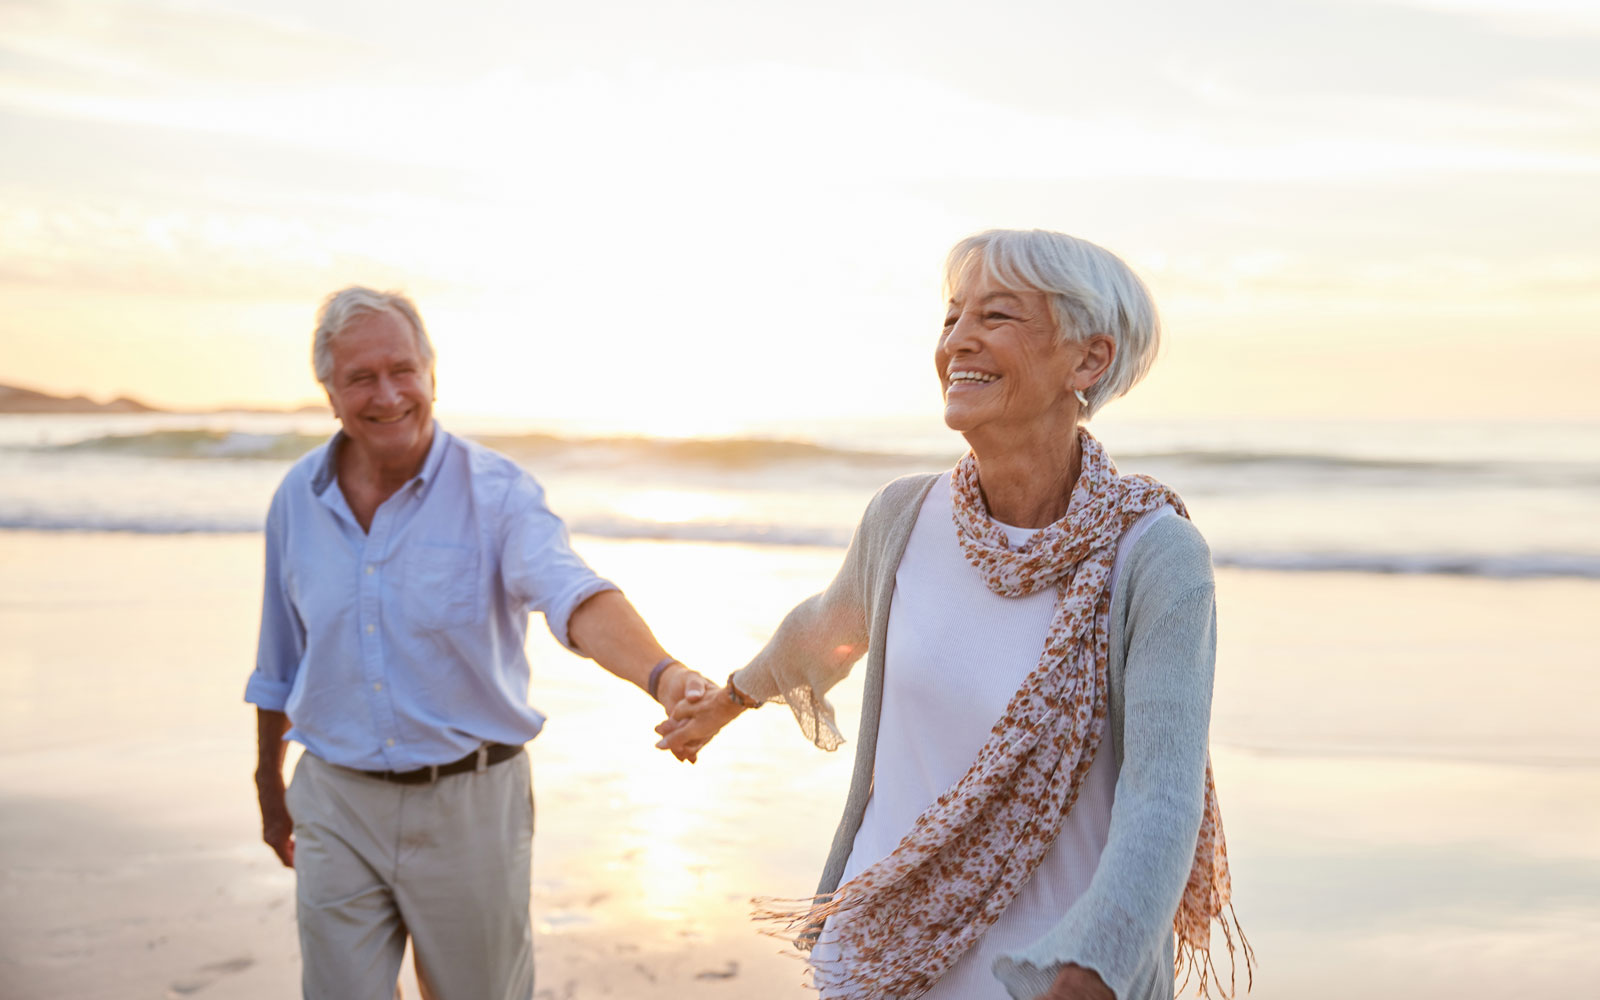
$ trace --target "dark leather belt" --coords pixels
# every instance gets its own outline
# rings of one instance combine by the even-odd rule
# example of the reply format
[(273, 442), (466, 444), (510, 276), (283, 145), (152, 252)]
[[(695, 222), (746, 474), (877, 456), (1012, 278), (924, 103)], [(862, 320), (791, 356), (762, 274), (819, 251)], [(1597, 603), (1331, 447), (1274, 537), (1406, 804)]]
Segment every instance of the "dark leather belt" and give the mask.
[[(391, 771), (360, 771), (365, 775), (390, 782), (404, 784), (426, 784), (447, 776), (476, 770), (479, 765), (480, 750), (474, 752), (454, 762), (401, 772)], [(482, 749), (484, 766), (491, 766), (513, 758), (523, 751), (523, 746), (492, 743)]]

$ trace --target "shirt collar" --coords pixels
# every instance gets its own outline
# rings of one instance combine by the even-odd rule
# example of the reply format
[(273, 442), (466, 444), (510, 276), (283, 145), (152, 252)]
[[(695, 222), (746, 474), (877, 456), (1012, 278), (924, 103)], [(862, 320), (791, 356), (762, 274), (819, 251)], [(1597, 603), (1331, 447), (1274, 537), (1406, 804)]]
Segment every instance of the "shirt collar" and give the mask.
[(430, 484), (441, 465), (448, 447), (447, 441), (450, 437), (437, 420), (434, 420), (432, 440), (428, 454), (415, 479), (422, 487)]
[[(339, 448), (346, 436), (343, 428), (335, 430), (325, 447), (323, 456), (311, 480), (313, 494), (320, 496), (337, 480), (337, 466), (336, 461)], [(433, 434), (428, 453), (418, 473), (412, 480), (420, 490), (430, 483), (443, 461), (451, 437), (435, 418), (433, 425)]]

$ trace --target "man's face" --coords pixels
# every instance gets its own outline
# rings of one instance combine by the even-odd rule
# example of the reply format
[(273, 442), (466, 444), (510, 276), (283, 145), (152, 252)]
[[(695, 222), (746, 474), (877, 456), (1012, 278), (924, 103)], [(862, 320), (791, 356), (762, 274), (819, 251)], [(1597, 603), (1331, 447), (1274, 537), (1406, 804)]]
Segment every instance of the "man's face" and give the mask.
[(431, 441), (434, 377), (422, 357), (409, 322), (390, 310), (383, 310), (360, 315), (332, 342), (333, 374), (327, 388), (329, 401), (351, 444), (376, 464), (389, 465), (421, 462)]

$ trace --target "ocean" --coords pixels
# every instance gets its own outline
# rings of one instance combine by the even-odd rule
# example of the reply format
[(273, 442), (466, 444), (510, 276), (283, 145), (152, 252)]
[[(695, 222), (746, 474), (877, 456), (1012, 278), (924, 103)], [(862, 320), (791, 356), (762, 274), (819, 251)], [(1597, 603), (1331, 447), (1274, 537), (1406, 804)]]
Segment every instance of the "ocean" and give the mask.
[[(1428, 573), (1516, 580), (1561, 577), (1600, 579), (1600, 423), (1323, 422), (1254, 421), (1106, 422), (1093, 425), (1122, 471), (1148, 473), (1179, 491), (1211, 545), (1217, 566), (1297, 572)], [(564, 425), (446, 418), (447, 426), (508, 454), (539, 478), (574, 533), (610, 538), (843, 547), (871, 493), (894, 476), (948, 468), (965, 449), (960, 439), (937, 424), (887, 420), (812, 425), (769, 425), (742, 437), (658, 438), (599, 434)], [(108, 531), (153, 534), (258, 532), (272, 491), (290, 463), (331, 434), (333, 420), (325, 415), (207, 414), (0, 417), (0, 531)]]

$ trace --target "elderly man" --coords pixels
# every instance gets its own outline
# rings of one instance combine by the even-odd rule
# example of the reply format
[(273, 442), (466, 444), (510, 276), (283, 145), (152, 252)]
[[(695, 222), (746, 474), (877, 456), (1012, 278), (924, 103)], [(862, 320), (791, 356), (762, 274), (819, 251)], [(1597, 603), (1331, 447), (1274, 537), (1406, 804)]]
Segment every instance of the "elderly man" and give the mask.
[[(314, 337), (313, 364), (342, 430), (291, 468), (270, 504), (266, 529), (266, 574), (258, 658), (245, 698), (258, 707), (259, 764), (256, 779), (266, 842), (296, 874), (304, 995), (313, 1000), (392, 1000), (408, 934), (424, 993), (452, 1000), (528, 1000), (534, 987), (529, 905), (533, 806), (525, 743), (539, 733), (544, 717), (528, 705), (529, 669), (523, 646), (530, 611), (540, 611), (559, 642), (655, 695), (668, 710), (715, 687), (667, 655), (630, 603), (576, 555), (536, 481), (506, 457), (446, 433), (432, 418), (434, 351), (414, 305), (403, 296), (354, 287), (333, 294), (323, 305)], [(282, 777), (286, 738), (306, 748), (287, 791)]]

